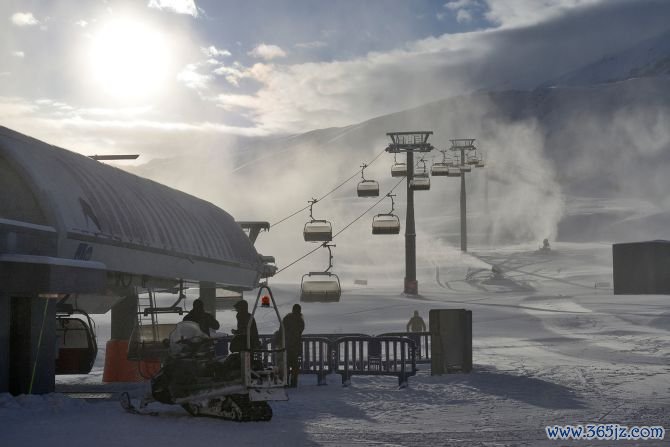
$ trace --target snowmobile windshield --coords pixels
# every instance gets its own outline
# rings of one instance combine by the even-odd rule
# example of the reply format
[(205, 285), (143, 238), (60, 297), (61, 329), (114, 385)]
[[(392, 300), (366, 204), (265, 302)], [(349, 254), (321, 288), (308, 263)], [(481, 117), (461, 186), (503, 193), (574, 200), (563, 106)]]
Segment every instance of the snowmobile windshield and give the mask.
[(169, 338), (170, 344), (170, 353), (175, 354), (181, 352), (184, 346), (183, 341), (198, 338), (208, 338), (207, 334), (203, 333), (200, 329), (197, 323), (189, 321), (184, 321), (177, 324), (175, 328), (171, 333)]

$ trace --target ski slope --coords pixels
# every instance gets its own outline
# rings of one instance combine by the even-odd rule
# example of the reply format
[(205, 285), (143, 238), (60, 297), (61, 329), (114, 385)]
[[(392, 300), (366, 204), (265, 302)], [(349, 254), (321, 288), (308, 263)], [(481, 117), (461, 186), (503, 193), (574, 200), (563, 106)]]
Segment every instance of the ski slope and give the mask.
[[(667, 296), (615, 296), (603, 283), (612, 284), (611, 245), (599, 244), (555, 244), (551, 254), (542, 254), (529, 245), (486, 250), (473, 248), (471, 256), (452, 252), (419, 259), (418, 272), (421, 296), (413, 299), (400, 294), (402, 271), (388, 271), (370, 266), (342, 266), (343, 294), (340, 304), (303, 304), (308, 333), (357, 332), (372, 334), (402, 330), (415, 309), (427, 320), (429, 309), (465, 308), (473, 311), (473, 373), (432, 377), (426, 364), (404, 389), (398, 389), (396, 377), (353, 376), (351, 386), (342, 388), (339, 375), (328, 376), (328, 386), (317, 386), (315, 377), (302, 376), (299, 389), (289, 389), (289, 402), (273, 402), (274, 418), (267, 423), (239, 423), (189, 416), (181, 407), (152, 404), (159, 416), (141, 416), (125, 413), (116, 400), (118, 393), (127, 389), (137, 396), (143, 392), (142, 384), (101, 384), (104, 349), (100, 352), (93, 373), (87, 376), (58, 376), (57, 393), (40, 396), (0, 396), (0, 438), (5, 446), (135, 446), (146, 443), (163, 447), (220, 444), (241, 446), (362, 445), (613, 445), (609, 442), (547, 441), (545, 425), (604, 423), (670, 426), (670, 308)], [(287, 313), (298, 295), (299, 283), (274, 283), (273, 287), (282, 314)], [(109, 320), (97, 317), (99, 344), (103, 347), (109, 335)], [(231, 330), (234, 319), (232, 311), (217, 314), (223, 330)], [(268, 315), (259, 314), (258, 319), (260, 332), (271, 331), (274, 323)], [(667, 435), (664, 441), (619, 442), (615, 445), (667, 445)], [(354, 286), (352, 278), (368, 279), (368, 286)], [(495, 276), (491, 271), (492, 264), (504, 275)]]

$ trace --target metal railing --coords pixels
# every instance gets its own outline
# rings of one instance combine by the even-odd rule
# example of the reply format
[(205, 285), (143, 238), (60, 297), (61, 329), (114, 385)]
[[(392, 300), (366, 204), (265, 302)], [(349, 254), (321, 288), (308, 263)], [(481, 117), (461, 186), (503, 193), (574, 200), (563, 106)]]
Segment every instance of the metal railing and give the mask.
[(399, 387), (406, 387), (409, 376), (417, 374), (414, 341), (404, 337), (367, 337), (343, 337), (336, 340), (333, 344), (335, 354), (334, 358), (333, 371), (341, 375), (343, 385), (349, 385), (352, 375), (393, 375), (398, 377)]
[(431, 333), (426, 331), (427, 332), (394, 332), (379, 334), (378, 337), (385, 337), (389, 336), (396, 337), (406, 337), (414, 341), (416, 349), (416, 364), (422, 364), (431, 363)]
[[(352, 334), (306, 334), (301, 337), (300, 373), (317, 375), (317, 384), (326, 385), (326, 375), (333, 373), (341, 375), (343, 386), (350, 384), (352, 375), (381, 375), (398, 376), (399, 387), (407, 386), (408, 378), (417, 372), (417, 363), (430, 363), (430, 332), (413, 333), (401, 332), (394, 332), (372, 336), (358, 333)], [(264, 367), (277, 366), (279, 360), (273, 350), (277, 348), (275, 335), (260, 334), (261, 352), (258, 352), (256, 358), (261, 361)], [(214, 337), (214, 352), (217, 357), (223, 357), (229, 354), (233, 335)]]

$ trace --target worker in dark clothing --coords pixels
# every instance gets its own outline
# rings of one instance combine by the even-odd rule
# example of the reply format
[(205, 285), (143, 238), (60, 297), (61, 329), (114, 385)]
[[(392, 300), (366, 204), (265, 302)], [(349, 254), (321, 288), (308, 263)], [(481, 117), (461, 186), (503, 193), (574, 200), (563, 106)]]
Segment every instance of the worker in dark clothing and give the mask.
[(248, 310), (248, 304), (245, 300), (241, 300), (234, 304), (234, 307), (237, 311), (237, 329), (233, 329), (232, 332), (235, 336), (231, 344), (230, 350), (234, 352), (238, 352), (249, 348), (253, 349), (257, 349), (261, 347), (257, 326), (255, 320), (252, 319), (250, 333), (250, 347), (247, 347), (247, 328), (249, 321), (252, 317)]
[(299, 356), (302, 350), (301, 337), (305, 327), (304, 319), (301, 313), (301, 306), (298, 304), (294, 304), (292, 311), (283, 318), (282, 325), (284, 329), (286, 348), (289, 387), (295, 388), (297, 387), (299, 371), (300, 367), (299, 362)]
[(424, 321), (420, 315), (418, 311), (414, 310), (414, 314), (410, 319), (406, 327), (407, 332), (426, 332), (426, 325)]
[(413, 316), (410, 319), (408, 323), (406, 328), (407, 332), (412, 332), (416, 334), (410, 334), (409, 338), (414, 341), (415, 346), (416, 350), (416, 354), (417, 358), (422, 358), (421, 334), (418, 334), (418, 332), (426, 332), (426, 325), (423, 319), (419, 314), (419, 313), (416, 309)]
[(189, 321), (197, 323), (202, 331), (209, 336), (210, 334), (210, 329), (214, 330), (218, 330), (220, 326), (219, 322), (211, 314), (206, 312), (204, 308), (204, 302), (200, 299), (196, 299), (193, 303), (193, 308), (183, 319), (183, 321)]

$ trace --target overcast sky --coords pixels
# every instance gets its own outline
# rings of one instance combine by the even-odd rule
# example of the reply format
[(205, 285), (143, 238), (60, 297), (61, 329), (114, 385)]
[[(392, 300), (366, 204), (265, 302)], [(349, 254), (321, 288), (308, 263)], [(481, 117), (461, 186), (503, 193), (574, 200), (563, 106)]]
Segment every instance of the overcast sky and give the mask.
[(261, 1), (197, 0), (78, 1), (74, 0), (0, 1), (0, 124), (74, 150), (90, 153), (136, 150), (131, 141), (143, 139), (142, 149), (158, 157), (163, 149), (195, 140), (215, 141), (228, 135), (257, 136), (305, 132), (313, 129), (346, 125), (446, 97), (484, 88), (529, 88), (669, 28), (670, 2), (666, 0), (364, 0), (265, 0)]

